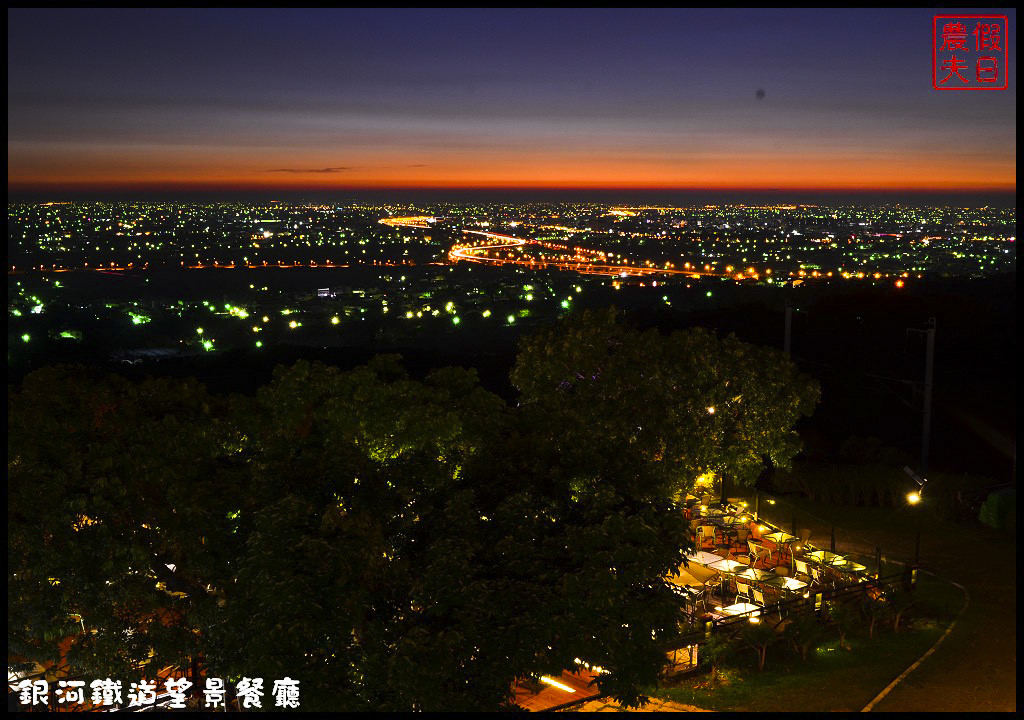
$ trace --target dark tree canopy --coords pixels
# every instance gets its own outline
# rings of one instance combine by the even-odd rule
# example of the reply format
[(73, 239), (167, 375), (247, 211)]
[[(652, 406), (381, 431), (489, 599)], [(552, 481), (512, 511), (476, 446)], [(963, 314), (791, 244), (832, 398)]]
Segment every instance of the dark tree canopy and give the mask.
[(624, 469), (621, 478), (642, 493), (673, 494), (691, 488), (695, 477), (707, 473), (724, 474), (744, 484), (753, 484), (767, 460), (777, 467), (788, 467), (801, 446), (793, 425), (802, 416), (810, 415), (819, 398), (818, 383), (800, 373), (784, 354), (773, 349), (746, 344), (731, 336), (721, 339), (699, 327), (665, 336), (653, 329), (641, 332), (619, 323), (614, 309), (601, 313), (588, 312), (524, 341), (512, 377), (521, 394), (522, 402), (540, 415), (561, 418), (559, 445), (564, 451), (578, 454), (581, 464), (598, 454), (619, 455)]
[(817, 388), (778, 354), (697, 330), (666, 336), (629, 330), (610, 316), (586, 316), (524, 343), (513, 377), (522, 399), (514, 408), (480, 387), (474, 372), (447, 367), (420, 381), (409, 378), (396, 357), (384, 356), (350, 372), (304, 362), (276, 371), (273, 381), (252, 397), (215, 398), (194, 381), (152, 380), (136, 383), (62, 367), (39, 370), (9, 393), (9, 642), (13, 653), (34, 659), (57, 658), (60, 639), (75, 636), (68, 663), (82, 673), (131, 679), (151, 651), (150, 669), (201, 659), (211, 677), (291, 677), (301, 680), (303, 710), (491, 710), (507, 707), (514, 680), (574, 668), (576, 657), (609, 670), (599, 678), (602, 692), (637, 704), (664, 664), (663, 645), (679, 632), (680, 602), (663, 578), (678, 566), (691, 542), (678, 498), (701, 472), (715, 471), (750, 481), (764, 456), (783, 466), (799, 448), (791, 424), (815, 405)]

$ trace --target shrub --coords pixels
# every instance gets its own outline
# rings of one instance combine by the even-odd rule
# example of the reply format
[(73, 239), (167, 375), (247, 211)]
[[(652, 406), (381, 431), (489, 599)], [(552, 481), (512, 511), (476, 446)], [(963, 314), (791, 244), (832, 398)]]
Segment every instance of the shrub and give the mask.
[(716, 685), (718, 681), (719, 670), (729, 664), (735, 658), (735, 647), (731, 637), (725, 634), (713, 634), (709, 640), (700, 647), (700, 660), (702, 664), (707, 663), (711, 668), (711, 685)]
[(826, 605), (826, 611), (829, 621), (833, 623), (838, 632), (839, 636), (840, 646), (849, 651), (850, 647), (846, 641), (846, 637), (855, 626), (859, 620), (859, 615), (855, 609), (848, 603), (835, 600), (829, 600)]
[(894, 632), (899, 632), (900, 622), (903, 615), (913, 604), (913, 596), (901, 586), (892, 586), (886, 589), (884, 597), (891, 619)]
[(824, 636), (825, 630), (814, 614), (808, 612), (797, 614), (791, 617), (783, 632), (783, 637), (800, 656), (805, 662), (810, 651), (819, 644)]
[(754, 650), (758, 658), (758, 671), (764, 670), (767, 649), (777, 638), (776, 634), (773, 628), (762, 622), (751, 622), (739, 633), (741, 642), (746, 646)]
[(861, 612), (868, 624), (868, 634), (869, 638), (873, 638), (874, 630), (878, 622), (887, 618), (889, 614), (889, 610), (883, 598), (879, 598), (867, 596), (862, 605)]

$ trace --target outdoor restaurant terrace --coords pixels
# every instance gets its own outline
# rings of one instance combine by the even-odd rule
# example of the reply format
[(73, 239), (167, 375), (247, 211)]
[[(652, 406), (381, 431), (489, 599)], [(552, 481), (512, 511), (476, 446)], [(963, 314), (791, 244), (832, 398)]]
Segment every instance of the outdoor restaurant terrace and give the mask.
[[(812, 515), (769, 497), (758, 493), (748, 498), (717, 499), (709, 495), (689, 496), (683, 501), (694, 544), (677, 570), (666, 578), (682, 600), (686, 618), (679, 636), (666, 645), (666, 679), (698, 670), (700, 647), (715, 634), (734, 635), (750, 622), (764, 624), (780, 634), (797, 614), (824, 616), (826, 604), (833, 601), (853, 603), (882, 597), (885, 588), (914, 582), (914, 566), (887, 559), (877, 547), (872, 554), (850, 550), (837, 553), (836, 532), (843, 534), (843, 546), (867, 550), (866, 543)], [(524, 709), (539, 711), (568, 708), (602, 696), (596, 684), (600, 671), (580, 661), (576, 672), (565, 671), (559, 676), (519, 682), (515, 689), (515, 703)], [(815, 532), (824, 534), (828, 550), (810, 541)]]

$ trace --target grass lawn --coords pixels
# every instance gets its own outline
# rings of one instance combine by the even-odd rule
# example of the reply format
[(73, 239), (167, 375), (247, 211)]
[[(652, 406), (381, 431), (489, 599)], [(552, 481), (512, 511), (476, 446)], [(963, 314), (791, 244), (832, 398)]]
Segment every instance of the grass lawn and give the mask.
[(862, 635), (847, 639), (852, 650), (839, 649), (838, 640), (831, 637), (804, 662), (782, 643), (769, 649), (765, 671), (757, 671), (754, 651), (743, 649), (732, 667), (720, 674), (719, 687), (710, 688), (710, 674), (684, 678), (653, 691), (651, 696), (717, 711), (813, 712), (838, 711), (859, 711), (885, 687), (935, 643), (945, 629), (944, 625), (928, 619), (917, 619), (913, 628), (895, 634), (885, 629), (872, 640)]
[(921, 573), (915, 593), (915, 604), (904, 620), (899, 633), (893, 633), (888, 624), (881, 624), (872, 640), (866, 636), (866, 627), (846, 637), (851, 649), (841, 649), (834, 631), (828, 634), (824, 643), (803, 661), (782, 641), (768, 649), (765, 671), (758, 672), (754, 650), (740, 648), (730, 667), (721, 672), (718, 688), (710, 688), (710, 673), (681, 678), (649, 693), (654, 697), (718, 711), (813, 712), (838, 711), (859, 711), (938, 640), (963, 605), (962, 592), (947, 581)]

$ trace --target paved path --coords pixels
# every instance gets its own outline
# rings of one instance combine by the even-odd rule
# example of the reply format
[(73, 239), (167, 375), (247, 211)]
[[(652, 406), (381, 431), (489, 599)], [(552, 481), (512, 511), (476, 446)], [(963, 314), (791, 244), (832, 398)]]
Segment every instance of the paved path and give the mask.
[(936, 652), (877, 704), (875, 710), (882, 712), (919, 711), (1016, 711), (1016, 555), (1015, 538), (1005, 534), (979, 530), (940, 538), (922, 539), (922, 564), (940, 575), (964, 585), (970, 594), (969, 606), (949, 636)]
[[(937, 650), (874, 707), (877, 712), (927, 712), (1016, 711), (1016, 539), (1012, 535), (991, 530), (977, 523), (925, 523), (921, 543), (921, 566), (937, 575), (965, 586), (970, 594), (969, 606), (949, 636)], [(837, 535), (837, 550), (845, 549), (871, 553), (875, 543), (884, 548), (889, 556), (909, 558), (913, 556), (914, 533), (909, 528), (900, 530), (886, 529), (879, 526), (874, 529), (858, 529), (856, 533), (863, 543)], [(828, 527), (815, 527), (812, 542), (827, 543)]]

